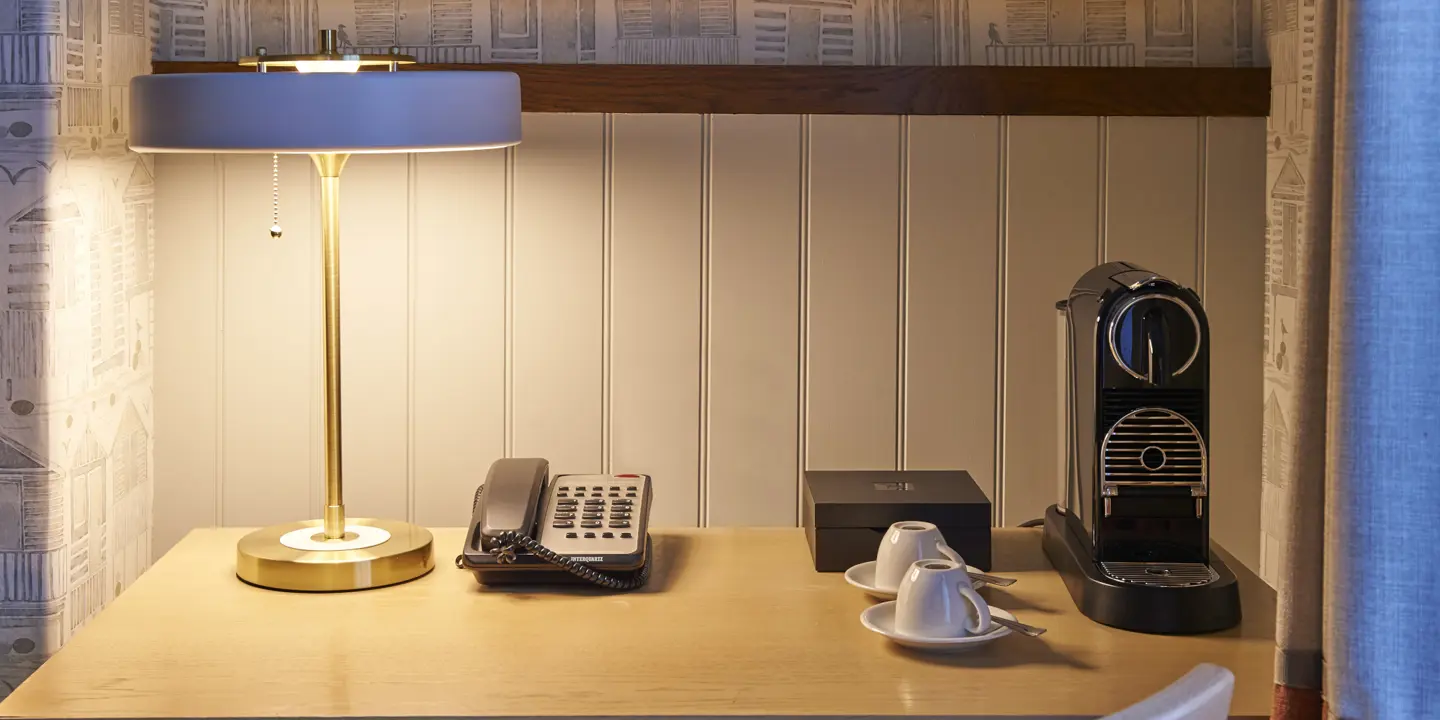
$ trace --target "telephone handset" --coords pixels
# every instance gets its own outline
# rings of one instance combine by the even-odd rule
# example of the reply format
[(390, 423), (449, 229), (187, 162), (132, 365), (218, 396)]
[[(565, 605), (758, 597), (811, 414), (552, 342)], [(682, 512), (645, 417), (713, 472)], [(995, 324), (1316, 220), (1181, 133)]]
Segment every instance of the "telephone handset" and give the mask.
[(543, 459), (500, 459), (491, 466), (485, 483), (475, 491), (471, 527), (456, 567), (471, 570), (482, 584), (527, 583), (584, 580), (610, 589), (629, 590), (645, 585), (649, 569), (648, 517), (651, 500), (651, 481), (648, 475), (560, 475), (549, 479), (549, 462)]

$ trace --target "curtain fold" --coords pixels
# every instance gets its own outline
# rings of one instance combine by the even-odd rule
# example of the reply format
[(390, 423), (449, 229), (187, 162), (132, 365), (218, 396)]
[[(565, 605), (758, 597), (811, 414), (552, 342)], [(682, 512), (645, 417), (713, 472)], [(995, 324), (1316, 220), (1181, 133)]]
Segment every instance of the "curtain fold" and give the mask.
[[(1440, 716), (1440, 623), (1435, 622), (1435, 602), (1440, 599), (1440, 548), (1431, 530), (1440, 515), (1440, 390), (1435, 371), (1440, 350), (1440, 134), (1432, 125), (1440, 104), (1440, 3), (1384, 0), (1304, 0), (1313, 9), (1313, 90), (1299, 122), (1308, 155), (1304, 199), (1307, 204), (1301, 250), (1293, 375), (1287, 378), (1293, 397), (1294, 433), (1284, 462), (1267, 467), (1283, 489), (1276, 670), (1276, 718), (1411, 718)], [(1297, 0), (1274, 0), (1266, 13), (1281, 18)]]

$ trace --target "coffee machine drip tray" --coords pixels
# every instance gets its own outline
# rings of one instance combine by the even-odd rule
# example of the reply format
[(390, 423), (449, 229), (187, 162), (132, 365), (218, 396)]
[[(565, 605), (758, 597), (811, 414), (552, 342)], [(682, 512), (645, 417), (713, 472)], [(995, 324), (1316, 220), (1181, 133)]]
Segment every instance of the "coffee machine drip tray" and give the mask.
[(1203, 586), (1219, 580), (1220, 576), (1209, 566), (1203, 563), (1151, 563), (1129, 562), (1099, 562), (1103, 573), (1112, 580), (1125, 584), (1174, 588)]

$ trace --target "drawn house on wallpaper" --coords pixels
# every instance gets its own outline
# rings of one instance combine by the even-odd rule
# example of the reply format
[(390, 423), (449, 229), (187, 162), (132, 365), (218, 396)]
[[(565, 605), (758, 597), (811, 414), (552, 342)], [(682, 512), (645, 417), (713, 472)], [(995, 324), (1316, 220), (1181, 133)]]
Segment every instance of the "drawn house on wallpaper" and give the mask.
[(739, 41), (735, 0), (614, 0), (619, 34), (617, 40), (618, 62), (625, 64), (736, 64), (739, 59)]
[(1253, 0), (1145, 0), (1145, 29), (1146, 37), (1145, 66), (1247, 66), (1253, 64)]
[(149, 0), (149, 31), (154, 43), (152, 53), (153, 59), (170, 60), (203, 60), (207, 58), (208, 41), (206, 25), (206, 0)]
[(320, 27), (318, 20), (318, 0), (214, 0), (219, 3), (216, 32), (218, 56), (225, 59), (233, 59), (253, 54), (256, 47), (265, 47), (270, 53), (299, 53), (315, 51), (317, 34)]
[(1268, 369), (1272, 368), (1287, 377), (1293, 364), (1295, 322), (1300, 280), (1299, 256), (1305, 221), (1306, 184), (1292, 156), (1287, 156), (1280, 172), (1270, 190), (1267, 222), (1266, 275), (1269, 308), (1265, 316), (1265, 349)]
[(490, 0), (491, 59), (497, 62), (592, 63), (596, 61), (596, 0)]
[(353, 0), (353, 16), (337, 23), (327, 20), (324, 27), (336, 27), (340, 46), (360, 53), (383, 54), (392, 47), (399, 47), (402, 53), (413, 56), (420, 62), (480, 63), (484, 60), (481, 44), (477, 37), (477, 13), (484, 12), (478, 0)]
[(970, 63), (970, 23), (969, 0), (873, 0), (868, 11), (867, 65), (961, 65)]
[(1141, 29), (1131, 26), (1126, 7), (1135, 0), (1005, 0), (1004, 26), (987, 29), (988, 40), (984, 50), (984, 65), (1129, 66), (1136, 64), (1136, 50), (1133, 38)]
[(10, 438), (0, 434), (0, 588), (4, 588), (0, 610), (0, 697), (7, 693), (57, 649), (67, 633), (66, 608), (69, 562), (66, 556), (64, 504), (65, 485), (61, 474), (48, 468), (38, 455)]
[(149, 444), (150, 434), (133, 402), (127, 402), (109, 454), (112, 498), (110, 504), (114, 515), (111, 533), (114, 550), (110, 563), (112, 597), (134, 581), (147, 566), (150, 555), (151, 499)]
[(1276, 393), (1271, 389), (1266, 399), (1263, 416), (1263, 437), (1262, 442), (1265, 461), (1262, 467), (1262, 481), (1280, 488), (1288, 476), (1290, 441), (1290, 432), (1282, 404)]
[(752, 48), (754, 64), (829, 65), (857, 65), (856, 46), (858, 42), (855, 3), (847, 0), (754, 0), (754, 39)]

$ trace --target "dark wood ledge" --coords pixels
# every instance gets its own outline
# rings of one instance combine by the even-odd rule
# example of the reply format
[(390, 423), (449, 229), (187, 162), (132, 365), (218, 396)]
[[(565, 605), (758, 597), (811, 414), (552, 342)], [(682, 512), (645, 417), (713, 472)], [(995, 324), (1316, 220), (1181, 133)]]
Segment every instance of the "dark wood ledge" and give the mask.
[[(1176, 116), (1267, 116), (1269, 109), (1270, 75), (1269, 68), (1149, 68), (858, 66), (766, 66), (418, 64), (406, 70), (509, 70), (521, 76), (524, 111), (539, 112), (798, 114)], [(158, 62), (153, 63), (155, 73), (252, 71), (227, 62)]]

